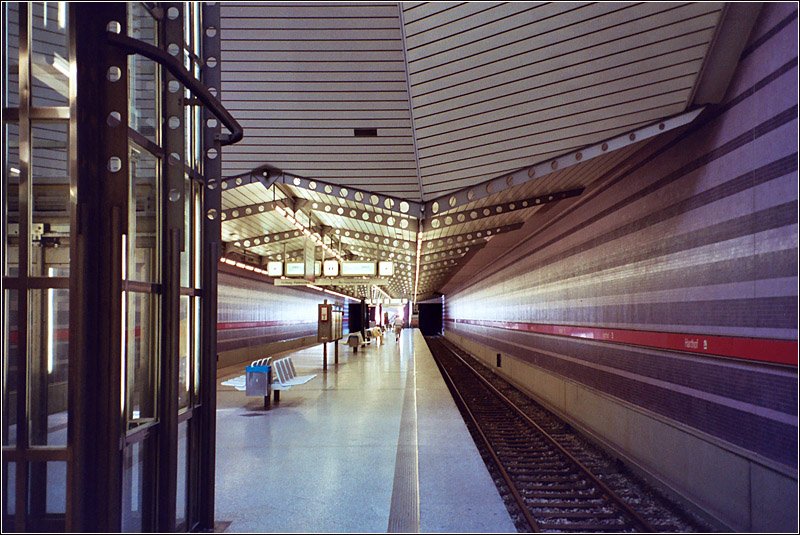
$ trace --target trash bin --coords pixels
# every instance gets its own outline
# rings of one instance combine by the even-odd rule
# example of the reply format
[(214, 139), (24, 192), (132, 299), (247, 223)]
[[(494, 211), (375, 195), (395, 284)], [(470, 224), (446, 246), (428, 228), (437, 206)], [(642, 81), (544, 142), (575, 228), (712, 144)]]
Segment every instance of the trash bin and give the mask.
[(270, 385), (271, 365), (246, 366), (246, 396), (261, 396), (268, 397), (270, 394)]

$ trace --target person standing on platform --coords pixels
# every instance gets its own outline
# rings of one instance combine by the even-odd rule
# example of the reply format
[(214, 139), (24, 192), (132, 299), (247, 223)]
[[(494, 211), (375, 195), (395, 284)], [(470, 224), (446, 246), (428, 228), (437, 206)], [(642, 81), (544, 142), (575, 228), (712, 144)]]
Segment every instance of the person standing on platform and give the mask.
[(402, 316), (398, 314), (395, 318), (393, 323), (396, 339), (398, 341), (403, 328), (404, 324)]

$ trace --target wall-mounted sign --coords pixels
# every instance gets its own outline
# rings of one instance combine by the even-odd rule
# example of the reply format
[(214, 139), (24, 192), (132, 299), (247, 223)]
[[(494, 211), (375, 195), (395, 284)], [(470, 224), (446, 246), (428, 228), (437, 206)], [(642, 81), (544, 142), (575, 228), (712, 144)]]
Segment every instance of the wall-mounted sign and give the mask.
[(270, 261), (267, 265), (267, 271), (269, 276), (274, 277), (279, 277), (283, 275), (283, 262), (277, 261)]
[(380, 261), (378, 264), (378, 272), (379, 276), (393, 276), (394, 272), (393, 266), (393, 262), (389, 261)]
[(341, 276), (376, 276), (376, 262), (348, 262), (346, 261), (341, 263)]
[(285, 275), (288, 276), (304, 276), (305, 272), (305, 264), (302, 262), (286, 262)]
[(323, 272), (325, 276), (339, 276), (339, 264), (337, 260), (325, 260), (323, 264)]

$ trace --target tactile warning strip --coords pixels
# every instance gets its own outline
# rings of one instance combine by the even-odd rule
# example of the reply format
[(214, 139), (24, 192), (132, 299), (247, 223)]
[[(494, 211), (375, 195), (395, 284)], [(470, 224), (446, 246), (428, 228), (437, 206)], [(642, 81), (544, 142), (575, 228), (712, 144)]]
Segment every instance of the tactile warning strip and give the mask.
[(419, 489), (416, 390), (415, 372), (413, 364), (408, 371), (405, 388), (397, 452), (390, 510), (387, 532), (392, 533), (418, 533), (420, 524), (419, 515)]

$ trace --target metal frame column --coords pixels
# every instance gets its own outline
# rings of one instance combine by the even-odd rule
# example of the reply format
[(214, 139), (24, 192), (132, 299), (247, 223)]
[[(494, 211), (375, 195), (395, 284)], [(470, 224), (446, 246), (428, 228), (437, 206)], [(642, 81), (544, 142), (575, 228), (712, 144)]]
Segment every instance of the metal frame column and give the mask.
[[(203, 173), (206, 179), (203, 204), (202, 299), (200, 413), (200, 463), (199, 530), (214, 530), (215, 484), (216, 399), (217, 340), (216, 336), (217, 310), (217, 272), (221, 248), (221, 129), (213, 111), (206, 106), (203, 111)], [(202, 53), (204, 64), (201, 81), (218, 99), (221, 80), (219, 65), (221, 48), (220, 41), (220, 2), (202, 4)], [(208, 58), (216, 58), (217, 68), (208, 68)]]
[(121, 526), (122, 468), (124, 442), (124, 375), (122, 339), (125, 318), (121, 300), (125, 234), (127, 227), (128, 201), (128, 97), (127, 54), (106, 44), (107, 31), (126, 32), (126, 3), (69, 3), (70, 19), (75, 44), (76, 80), (77, 167), (78, 177), (77, 243), (72, 251), (71, 264), (76, 276), (76, 286), (71, 298), (72, 334), (77, 345), (70, 371), (70, 384), (77, 385), (71, 409), (74, 474), (70, 487), (74, 510), (72, 530), (110, 532), (119, 531)]
[[(178, 447), (178, 395), (180, 336), (180, 283), (181, 251), (187, 239), (184, 235), (185, 155), (185, 137), (184, 87), (167, 69), (162, 69), (162, 107), (164, 120), (161, 125), (161, 138), (165, 156), (162, 160), (162, 269), (161, 302), (162, 326), (160, 376), (159, 417), (160, 421), (157, 520), (157, 530), (164, 532), (176, 531), (176, 510)], [(161, 26), (161, 48), (176, 50), (181, 55), (184, 48), (184, 4), (179, 1), (161, 5), (164, 14)]]

